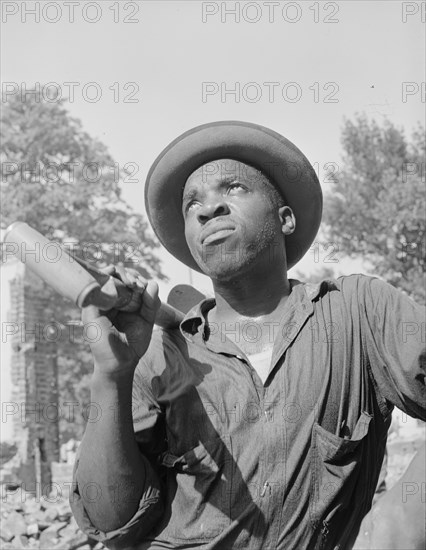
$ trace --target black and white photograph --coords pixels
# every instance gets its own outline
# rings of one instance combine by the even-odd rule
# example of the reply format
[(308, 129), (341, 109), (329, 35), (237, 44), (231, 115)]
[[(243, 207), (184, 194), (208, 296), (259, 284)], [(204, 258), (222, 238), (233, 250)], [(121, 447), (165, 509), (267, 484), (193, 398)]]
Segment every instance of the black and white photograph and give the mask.
[(208, 1), (196, 0), (1, 0), (1, 15), (1, 177), (0, 276), (1, 288), (0, 549), (5, 550), (424, 550), (426, 543), (426, 135), (426, 1), (387, 0)]

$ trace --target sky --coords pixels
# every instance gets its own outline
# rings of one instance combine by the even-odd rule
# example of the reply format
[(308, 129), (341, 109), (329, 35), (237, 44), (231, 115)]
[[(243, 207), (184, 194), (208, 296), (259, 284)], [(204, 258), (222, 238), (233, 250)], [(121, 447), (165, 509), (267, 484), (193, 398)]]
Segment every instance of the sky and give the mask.
[[(144, 213), (143, 192), (145, 178), (150, 166), (163, 148), (180, 134), (197, 125), (219, 120), (242, 120), (264, 125), (286, 136), (302, 150), (316, 169), (326, 195), (329, 188), (326, 182), (324, 164), (342, 165), (340, 137), (345, 117), (352, 120), (356, 113), (364, 113), (380, 122), (387, 118), (410, 134), (418, 121), (424, 119), (424, 37), (425, 3), (392, 1), (278, 2), (125, 1), (22, 2), (3, 0), (2, 5), (2, 58), (1, 73), (3, 101), (23, 83), (27, 89), (39, 88), (39, 96), (54, 100), (67, 96), (70, 114), (80, 119), (88, 133), (104, 142), (120, 167), (129, 166), (134, 174), (122, 184), (123, 197), (139, 212)], [(163, 270), (170, 282), (159, 284), (162, 299), (175, 284), (192, 282), (202, 292), (211, 292), (210, 282), (201, 275), (193, 273), (163, 250), (159, 250)], [(325, 265), (333, 267), (337, 274), (363, 270), (361, 262), (346, 261), (342, 250), (336, 254), (337, 263), (329, 264), (319, 236), (317, 242), (319, 247), (308, 252), (294, 270), (309, 274)], [(14, 270), (2, 269), (2, 307), (4, 320), (9, 306), (7, 281)], [(11, 388), (10, 374), (2, 370), (2, 402)], [(2, 437), (11, 436), (11, 423), (2, 425)], [(3, 345), (2, 360), (10, 356), (10, 350)]]
[[(71, 114), (81, 120), (86, 131), (104, 142), (120, 166), (127, 165), (134, 172), (123, 185), (123, 196), (137, 211), (144, 212), (143, 191), (145, 177), (154, 159), (169, 142), (192, 127), (216, 120), (244, 120), (264, 125), (286, 136), (302, 150), (317, 170), (326, 193), (324, 163), (341, 164), (340, 135), (344, 120), (362, 112), (380, 122), (387, 118), (409, 132), (424, 115), (424, 38), (424, 3), (418, 2), (381, 1), (301, 2), (232, 2), (168, 1), (114, 2), (109, 0), (97, 2), (2, 2), (2, 70), (3, 92), (14, 94), (18, 84), (24, 83), (28, 89), (39, 86), (39, 97), (69, 97), (68, 107)], [(199, 289), (209, 291), (210, 285), (205, 278), (188, 270), (165, 251), (160, 251), (164, 272), (171, 281), (159, 286), (163, 296), (175, 284), (191, 280)], [(311, 250), (295, 268), (308, 274), (320, 267)], [(354, 266), (339, 252), (336, 272), (344, 272)]]

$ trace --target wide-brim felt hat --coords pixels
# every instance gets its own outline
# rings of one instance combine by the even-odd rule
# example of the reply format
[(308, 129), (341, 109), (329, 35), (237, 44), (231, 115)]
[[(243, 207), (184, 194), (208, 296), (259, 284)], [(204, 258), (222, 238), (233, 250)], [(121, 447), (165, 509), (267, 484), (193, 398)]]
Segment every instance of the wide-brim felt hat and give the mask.
[(318, 231), (322, 213), (322, 193), (318, 178), (312, 166), (302, 152), (289, 140), (272, 130), (256, 124), (238, 121), (220, 121), (198, 126), (182, 134), (168, 145), (155, 160), (147, 176), (145, 188), (145, 201), (147, 213), (152, 227), (162, 245), (174, 256), (192, 269), (201, 272), (190, 252), (184, 234), (184, 221), (181, 208), (183, 189), (189, 176), (201, 166), (219, 159), (231, 159), (245, 163), (261, 171), (276, 187), (284, 198), (285, 204), (291, 207), (296, 219), (296, 228), (292, 235), (285, 237), (288, 269), (295, 265), (309, 249)]

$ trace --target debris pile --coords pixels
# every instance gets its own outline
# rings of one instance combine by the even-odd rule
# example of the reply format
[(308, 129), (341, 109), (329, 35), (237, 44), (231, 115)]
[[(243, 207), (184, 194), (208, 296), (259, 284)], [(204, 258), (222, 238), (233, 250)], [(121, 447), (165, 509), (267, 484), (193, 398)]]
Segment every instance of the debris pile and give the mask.
[(21, 488), (14, 488), (3, 486), (2, 496), (0, 539), (0, 549), (5, 550), (38, 549), (45, 550), (97, 550), (106, 549), (103, 544), (89, 539), (79, 528), (72, 515), (68, 500), (69, 499), (59, 495), (40, 496), (26, 491)]

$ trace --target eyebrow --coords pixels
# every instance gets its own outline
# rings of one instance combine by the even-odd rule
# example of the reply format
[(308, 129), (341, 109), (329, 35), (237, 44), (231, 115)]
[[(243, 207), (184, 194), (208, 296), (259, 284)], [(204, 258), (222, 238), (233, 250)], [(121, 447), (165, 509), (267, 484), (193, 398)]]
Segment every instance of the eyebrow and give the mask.
[(243, 183), (243, 180), (237, 175), (228, 175), (222, 177), (219, 183), (219, 188), (222, 189), (228, 185), (232, 183)]
[(194, 188), (192, 188), (192, 189), (186, 192), (184, 191), (182, 198), (182, 203), (188, 202), (189, 201), (195, 198), (197, 194), (197, 190)]
[[(242, 179), (237, 176), (239, 175), (228, 175), (222, 177), (218, 187), (222, 188), (231, 183), (240, 183)], [(188, 191), (184, 191), (182, 197), (182, 206), (187, 202), (189, 202), (194, 199), (198, 194), (198, 190), (195, 188), (193, 188)]]

